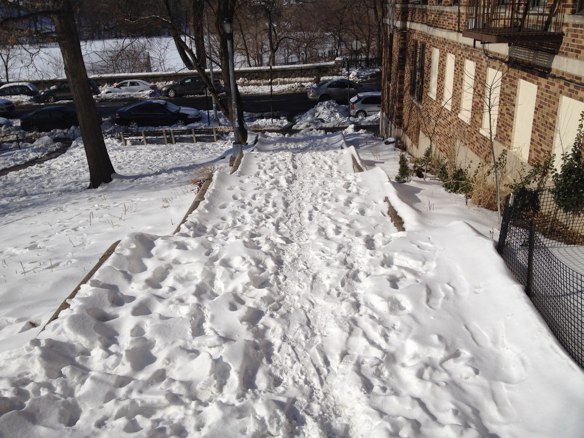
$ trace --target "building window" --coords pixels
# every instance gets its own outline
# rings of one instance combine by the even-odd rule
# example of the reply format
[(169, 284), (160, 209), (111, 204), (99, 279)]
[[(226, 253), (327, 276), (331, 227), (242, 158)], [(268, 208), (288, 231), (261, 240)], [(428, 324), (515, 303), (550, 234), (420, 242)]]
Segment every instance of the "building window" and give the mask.
[(525, 80), (519, 79), (516, 96), (515, 112), (513, 126), (511, 147), (524, 162), (528, 161), (530, 149), (534, 116), (536, 105), (537, 92), (538, 86)]
[(435, 100), (437, 93), (438, 77), (438, 73), (440, 53), (439, 49), (435, 48), (432, 48), (431, 57), (431, 64), (430, 79), (429, 90), (428, 94), (431, 98)]
[(584, 0), (579, 0), (577, 4), (576, 13), (579, 14), (584, 14)]
[(488, 67), (485, 85), (485, 93), (483, 99), (484, 108), (483, 109), (483, 116), (482, 127), (480, 131), (482, 134), (489, 138), (494, 138), (496, 134), (499, 109), (499, 103), (502, 79), (502, 72)]
[(446, 57), (445, 69), (444, 78), (444, 84), (442, 104), (444, 107), (450, 111), (452, 107), (452, 102), (454, 81), (455, 63), (455, 54), (448, 53)]
[(415, 40), (412, 49), (412, 54), (410, 68), (410, 94), (417, 102), (421, 103), (423, 99), (424, 73), (425, 53), (425, 43), (421, 43)]
[(386, 69), (385, 69), (387, 85), (391, 83), (392, 76), (393, 58), (393, 48), (394, 34), (390, 33), (388, 40), (386, 56)]
[(554, 167), (559, 170), (562, 162), (562, 154), (569, 152), (573, 145), (578, 131), (579, 119), (580, 114), (584, 111), (584, 102), (565, 96), (560, 96), (559, 106), (556, 121), (554, 137), (554, 143), (552, 152), (555, 158)]
[(415, 95), (416, 76), (417, 72), (417, 68), (418, 46), (418, 41), (413, 41), (410, 62), (410, 71), (409, 92), (412, 97)]
[(470, 125), (472, 109), (472, 103), (474, 91), (474, 83), (476, 64), (469, 60), (465, 60), (463, 73), (462, 84), (461, 104), (460, 107), (459, 118)]

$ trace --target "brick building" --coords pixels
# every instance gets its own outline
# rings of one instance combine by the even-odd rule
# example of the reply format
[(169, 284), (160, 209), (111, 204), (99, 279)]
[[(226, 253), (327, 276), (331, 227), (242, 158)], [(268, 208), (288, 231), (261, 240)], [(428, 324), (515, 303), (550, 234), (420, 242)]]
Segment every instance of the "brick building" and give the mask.
[(584, 0), (519, 0), (389, 0), (386, 4), (386, 27), (383, 76), (383, 105), (381, 131), (384, 135), (399, 137), (413, 156), (421, 156), (431, 144), (433, 151), (463, 167), (492, 159), (492, 144), (497, 155), (504, 149), (508, 150), (510, 167), (539, 161), (552, 152), (557, 156), (571, 148), (577, 131), (580, 113), (584, 110)]

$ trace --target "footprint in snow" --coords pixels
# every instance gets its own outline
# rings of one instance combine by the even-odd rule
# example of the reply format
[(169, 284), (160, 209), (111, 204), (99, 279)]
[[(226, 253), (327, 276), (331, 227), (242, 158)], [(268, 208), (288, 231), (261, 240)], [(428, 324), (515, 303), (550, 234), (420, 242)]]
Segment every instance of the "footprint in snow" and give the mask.
[(436, 286), (427, 285), (426, 290), (426, 305), (432, 309), (437, 310), (441, 308), (444, 297), (451, 296), (455, 293), (455, 289), (449, 284), (440, 284)]
[(484, 330), (475, 323), (472, 322), (464, 326), (473, 341), (482, 351), (486, 359), (484, 369), (480, 371), (491, 380), (512, 384), (522, 382), (527, 376), (527, 371), (523, 360), (519, 351), (514, 351), (507, 343), (505, 337), (505, 329), (502, 323), (495, 328), (496, 332), (493, 337), (489, 336)]
[(127, 349), (124, 354), (133, 371), (140, 371), (155, 362), (156, 358), (151, 351), (154, 347), (154, 342), (142, 337), (132, 339), (131, 343), (132, 347)]
[(131, 313), (132, 316), (144, 316), (152, 314), (152, 312), (149, 306), (144, 302), (140, 302), (133, 306)]

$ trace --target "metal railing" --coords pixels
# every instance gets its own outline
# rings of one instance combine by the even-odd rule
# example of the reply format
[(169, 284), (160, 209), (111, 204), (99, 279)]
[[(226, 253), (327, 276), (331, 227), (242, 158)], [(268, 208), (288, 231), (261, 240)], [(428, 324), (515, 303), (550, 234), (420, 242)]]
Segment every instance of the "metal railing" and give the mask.
[(498, 30), (502, 32), (561, 32), (563, 23), (563, 12), (559, 7), (560, 2), (556, 0), (548, 4), (531, 0), (471, 0), (469, 6), (468, 29), (490, 29), (494, 31)]
[(524, 286), (527, 294), (545, 320), (551, 330), (563, 347), (580, 366), (584, 369), (584, 214), (565, 213), (556, 205), (550, 190), (526, 191), (512, 194), (507, 200), (497, 249), (511, 271)]

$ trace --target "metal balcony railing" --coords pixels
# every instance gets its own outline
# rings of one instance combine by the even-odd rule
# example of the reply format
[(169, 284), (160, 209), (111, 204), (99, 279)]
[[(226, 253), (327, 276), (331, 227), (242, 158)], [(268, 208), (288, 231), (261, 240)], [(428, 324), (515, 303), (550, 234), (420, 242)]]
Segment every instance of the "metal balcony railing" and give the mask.
[(558, 51), (563, 38), (562, 26), (563, 22), (563, 13), (560, 7), (561, 0), (553, 0), (548, 2), (535, 0), (470, 0), (467, 12), (468, 21), (462, 35), (486, 43), (533, 44), (537, 43), (540, 49), (554, 53)]

